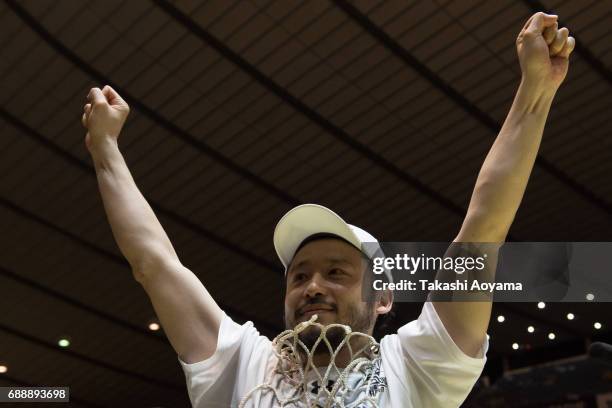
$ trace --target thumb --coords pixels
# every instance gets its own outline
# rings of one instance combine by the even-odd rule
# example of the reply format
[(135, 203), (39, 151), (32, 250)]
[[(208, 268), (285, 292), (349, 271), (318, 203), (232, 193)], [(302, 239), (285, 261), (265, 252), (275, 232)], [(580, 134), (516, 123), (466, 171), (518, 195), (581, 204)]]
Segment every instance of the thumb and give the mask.
[(547, 27), (552, 26), (557, 22), (558, 16), (546, 14), (542, 12), (538, 12), (532, 16), (528, 25), (526, 31), (536, 34), (542, 34)]
[(108, 103), (104, 95), (100, 89), (96, 87), (95, 88), (91, 88), (91, 89), (87, 97), (87, 100), (93, 105), (97, 105), (104, 104)]

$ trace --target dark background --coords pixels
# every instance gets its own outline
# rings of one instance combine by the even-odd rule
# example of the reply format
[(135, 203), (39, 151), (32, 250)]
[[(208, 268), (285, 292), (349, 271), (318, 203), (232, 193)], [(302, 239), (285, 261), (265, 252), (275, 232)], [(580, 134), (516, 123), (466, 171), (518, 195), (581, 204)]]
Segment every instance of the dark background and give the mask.
[[(521, 77), (514, 40), (530, 15), (539, 10), (559, 14), (560, 27), (567, 26), (576, 42), (567, 79), (558, 92), (547, 123), (539, 155), (509, 239), (525, 241), (612, 241), (611, 116), (612, 55), (610, 43), (611, 1), (321, 1), (129, 1), (13, 0), (0, 3), (0, 153), (0, 359), (9, 369), (0, 376), (0, 385), (71, 386), (72, 406), (184, 407), (189, 404), (183, 375), (174, 352), (161, 331), (151, 332), (147, 327), (155, 312), (114, 242), (103, 208), (80, 120), (88, 89), (110, 83), (130, 104), (132, 111), (120, 138), (120, 147), (138, 185), (158, 215), (183, 263), (199, 277), (224, 310), (238, 322), (252, 320), (262, 334), (272, 337), (282, 331), (282, 269), (272, 246), (272, 231), (279, 218), (294, 205), (310, 202), (323, 204), (384, 241), (451, 241), (459, 230), (481, 165), (509, 109)], [(506, 370), (584, 353), (589, 340), (610, 338), (610, 310), (607, 304), (549, 304), (542, 311), (533, 304), (496, 304), (490, 328), (491, 342), (485, 374), (492, 383)], [(421, 304), (400, 304), (392, 329), (416, 318)], [(60, 336), (70, 336), (71, 346), (63, 350), (56, 345)], [(592, 326), (596, 320), (604, 325), (598, 332)]]

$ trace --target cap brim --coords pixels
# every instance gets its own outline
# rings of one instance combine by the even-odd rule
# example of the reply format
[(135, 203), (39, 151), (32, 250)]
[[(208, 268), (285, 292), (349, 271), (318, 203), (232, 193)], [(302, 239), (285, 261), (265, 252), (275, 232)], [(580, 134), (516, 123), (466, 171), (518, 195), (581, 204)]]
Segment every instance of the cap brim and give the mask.
[(322, 233), (327, 233), (339, 236), (352, 244), (357, 248), (361, 248), (361, 242), (345, 221), (338, 215), (331, 210), (323, 206), (315, 204), (304, 204), (294, 208), (285, 214), (278, 223), (275, 229), (273, 239), (274, 246), (278, 256), (286, 269), (292, 260), (299, 245), (307, 238), (315, 234)]

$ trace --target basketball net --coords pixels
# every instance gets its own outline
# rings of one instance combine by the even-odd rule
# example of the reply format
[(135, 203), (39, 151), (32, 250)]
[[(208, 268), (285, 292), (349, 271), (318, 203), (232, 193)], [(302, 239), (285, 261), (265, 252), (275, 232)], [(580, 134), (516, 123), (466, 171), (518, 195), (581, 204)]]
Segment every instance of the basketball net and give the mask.
[[(374, 338), (364, 333), (352, 332), (350, 326), (334, 323), (325, 326), (315, 321), (319, 317), (315, 314), (308, 320), (297, 325), (294, 329), (286, 330), (278, 335), (272, 342), (273, 351), (278, 360), (274, 373), (282, 375), (282, 381), (291, 386), (291, 395), (284, 395), (270, 383), (271, 379), (255, 387), (240, 400), (239, 408), (245, 408), (258, 391), (263, 398), (264, 394), (270, 394), (273, 401), (272, 407), (320, 407), (322, 402), (324, 408), (350, 408), (368, 403), (370, 407), (379, 408), (370, 392), (374, 375), (366, 376), (365, 390), (364, 397), (360, 398), (345, 406), (345, 395), (351, 391), (346, 384), (349, 374), (361, 371), (364, 375), (373, 369), (374, 360), (379, 357), (379, 345)], [(323, 341), (330, 354), (330, 361), (322, 376), (313, 361), (314, 352)], [(299, 334), (312, 326), (320, 328), (320, 333), (311, 350), (299, 339)], [(343, 330), (345, 334), (344, 338), (335, 351), (327, 338), (327, 331), (338, 327)], [(311, 372), (316, 373), (316, 378), (321, 385), (315, 397), (308, 392), (306, 377)], [(337, 367), (336, 358), (341, 349), (346, 346), (349, 353), (349, 363), (343, 368)], [(367, 339), (366, 345), (354, 352), (350, 340), (356, 337), (363, 337)], [(326, 386), (328, 379), (338, 377), (330, 391)]]

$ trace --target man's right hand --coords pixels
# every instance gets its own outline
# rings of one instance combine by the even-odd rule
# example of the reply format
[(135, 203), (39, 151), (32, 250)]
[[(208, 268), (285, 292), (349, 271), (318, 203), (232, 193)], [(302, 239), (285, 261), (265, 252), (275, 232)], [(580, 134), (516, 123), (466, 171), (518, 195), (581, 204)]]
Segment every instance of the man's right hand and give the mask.
[(97, 88), (92, 88), (87, 96), (88, 103), (84, 106), (84, 112), (82, 116), (82, 124), (88, 130), (85, 141), (88, 149), (91, 153), (99, 146), (110, 140), (116, 143), (120, 133), (129, 113), (129, 106), (114, 89), (107, 85), (103, 89)]

